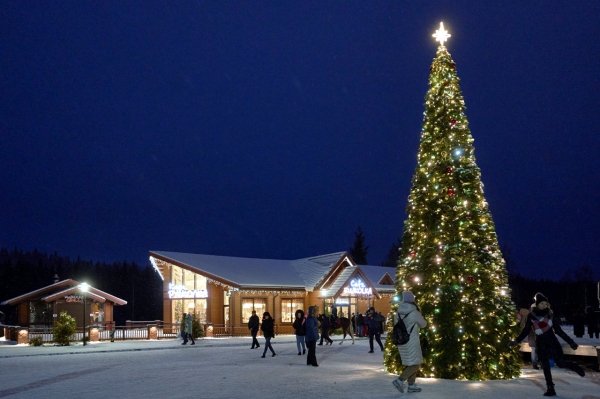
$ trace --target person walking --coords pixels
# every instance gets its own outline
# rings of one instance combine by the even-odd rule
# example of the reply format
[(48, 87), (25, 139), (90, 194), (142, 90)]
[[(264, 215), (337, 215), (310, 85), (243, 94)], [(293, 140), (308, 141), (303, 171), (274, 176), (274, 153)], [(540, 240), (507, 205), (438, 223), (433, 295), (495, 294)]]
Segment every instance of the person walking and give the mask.
[(192, 341), (191, 345), (195, 345), (195, 341), (193, 335), (193, 317), (191, 313), (187, 313), (187, 318), (185, 319), (186, 327), (186, 343), (188, 339)]
[(265, 348), (262, 356), (260, 356), (264, 359), (268, 348), (272, 353), (272, 357), (275, 357), (276, 355), (270, 343), (271, 339), (275, 337), (274, 330), (274, 321), (270, 316), (269, 312), (264, 312), (262, 321), (261, 330), (265, 339)]
[(323, 340), (327, 341), (326, 342), (326, 345), (330, 345), (334, 342), (330, 339), (329, 335), (330, 323), (329, 317), (323, 314), (324, 315), (319, 315), (318, 321), (319, 320), (321, 324), (321, 334), (320, 343), (317, 345), (323, 345)]
[(365, 323), (368, 328), (370, 349), (369, 353), (374, 353), (374, 348), (373, 339), (375, 338), (380, 347), (381, 351), (385, 350), (384, 349), (380, 336), (381, 336), (381, 322), (379, 314), (376, 313), (374, 307), (370, 307), (366, 316)]
[(319, 337), (318, 326), (318, 320), (313, 314), (314, 307), (310, 305), (305, 323), (306, 329), (305, 341), (308, 348), (307, 361), (307, 365), (311, 365), (315, 367), (318, 367), (316, 355), (316, 343)]
[(188, 314), (184, 313), (182, 314), (182, 318), (180, 326), (180, 332), (182, 339), (183, 337), (183, 343), (180, 345), (186, 345), (188, 341), (187, 333), (186, 328), (187, 330), (187, 325), (186, 318), (187, 320), (187, 315)]
[(595, 338), (599, 338), (600, 332), (600, 327), (598, 319), (592, 306), (587, 306), (585, 310), (586, 316), (586, 321), (588, 328), (588, 334), (590, 338), (593, 338), (595, 334)]
[(528, 336), (530, 330), (533, 326), (536, 336), (536, 350), (538, 359), (542, 366), (547, 386), (547, 391), (543, 396), (557, 396), (552, 379), (550, 364), (550, 359), (553, 359), (556, 365), (561, 368), (568, 368), (574, 371), (581, 376), (585, 376), (585, 372), (581, 367), (574, 363), (564, 361), (562, 348), (555, 334), (559, 335), (574, 351), (579, 347), (562, 329), (559, 324), (554, 322), (553, 313), (547, 298), (543, 294), (538, 292), (535, 296), (535, 306), (529, 314), (524, 328), (518, 337), (514, 340), (510, 341), (509, 345), (516, 345)]
[(423, 358), (422, 353), (419, 336), (420, 329), (426, 327), (427, 323), (423, 317), (412, 293), (406, 290), (402, 294), (403, 302), (399, 305), (397, 310), (394, 315), (394, 326), (401, 318), (411, 336), (406, 344), (397, 346), (400, 356), (402, 365), (406, 367), (399, 377), (393, 381), (393, 385), (402, 393), (404, 393), (404, 381), (408, 383), (407, 388), (407, 392), (421, 392), (421, 388), (417, 387), (415, 382), (417, 373), (423, 362)]
[(248, 328), (251, 332), (252, 340), (252, 345), (250, 349), (259, 348), (260, 346), (258, 341), (257, 338), (256, 338), (260, 323), (259, 318), (256, 314), (256, 310), (253, 310), (248, 322)]
[(306, 332), (306, 328), (304, 314), (303, 310), (298, 309), (295, 313), (295, 319), (293, 324), (294, 332), (295, 330), (296, 342), (298, 351), (298, 355), (306, 354), (305, 338)]

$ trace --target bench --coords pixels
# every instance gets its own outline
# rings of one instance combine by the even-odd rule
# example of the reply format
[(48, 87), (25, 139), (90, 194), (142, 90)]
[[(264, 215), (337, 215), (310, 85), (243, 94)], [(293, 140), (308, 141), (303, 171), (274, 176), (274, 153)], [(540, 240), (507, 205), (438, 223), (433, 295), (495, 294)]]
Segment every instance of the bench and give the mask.
[[(597, 357), (598, 362), (599, 369), (600, 367), (600, 346), (584, 345), (579, 345), (577, 350), (573, 350), (570, 346), (566, 344), (561, 344), (564, 355), (574, 356), (591, 357)], [(531, 348), (527, 342), (522, 342), (520, 348), (520, 352), (531, 352)]]

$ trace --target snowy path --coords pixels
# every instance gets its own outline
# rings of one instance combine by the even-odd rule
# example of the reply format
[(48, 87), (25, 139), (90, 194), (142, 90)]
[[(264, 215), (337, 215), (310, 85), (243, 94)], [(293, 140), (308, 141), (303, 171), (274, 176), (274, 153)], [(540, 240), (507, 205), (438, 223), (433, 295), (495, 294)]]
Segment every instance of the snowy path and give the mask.
[[(323, 397), (328, 399), (353, 397), (364, 398), (396, 398), (401, 396), (391, 384), (393, 377), (382, 370), (383, 353), (368, 354), (368, 340), (360, 339), (354, 346), (350, 344), (317, 347), (318, 368), (306, 366), (305, 356), (297, 356), (294, 337), (282, 336), (274, 340), (275, 357), (260, 358), (263, 348), (250, 350), (250, 340), (246, 338), (214, 339), (198, 340), (196, 346), (182, 346), (179, 341), (151, 341), (100, 343), (86, 346), (56, 347), (0, 346), (0, 398), (58, 397), (63, 398), (180, 398), (242, 398), (246, 399)], [(404, 394), (404, 397), (427, 398), (521, 398), (542, 397), (545, 387), (542, 371), (524, 370), (522, 377), (514, 380), (477, 382), (424, 379), (416, 380), (424, 391), (414, 394)], [(569, 371), (552, 369), (559, 398), (600, 399), (600, 385)]]

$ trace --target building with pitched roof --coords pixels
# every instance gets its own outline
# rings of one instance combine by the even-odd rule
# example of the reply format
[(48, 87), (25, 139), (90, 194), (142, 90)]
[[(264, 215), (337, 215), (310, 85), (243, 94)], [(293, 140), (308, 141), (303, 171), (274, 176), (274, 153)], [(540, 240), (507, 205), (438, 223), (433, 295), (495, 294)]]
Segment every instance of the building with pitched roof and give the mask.
[(254, 309), (260, 315), (267, 310), (273, 317), (277, 325), (291, 329), (296, 309), (307, 310), (309, 306), (318, 306), (321, 314), (335, 303), (339, 311), (346, 317), (358, 312), (363, 313), (371, 306), (384, 315), (389, 311), (395, 290), (395, 268), (357, 265), (345, 251), (294, 260), (259, 259), (159, 251), (150, 251), (150, 261), (163, 280), (163, 322), (168, 323), (179, 323), (183, 312), (194, 313), (201, 323), (211, 325), (218, 333), (236, 335), (248, 334), (246, 324)]
[(70, 279), (59, 281), (55, 275), (55, 283), (14, 298), (3, 301), (0, 305), (16, 306), (17, 324), (22, 327), (28, 327), (32, 330), (42, 331), (51, 329), (61, 312), (66, 312), (75, 318), (78, 327), (82, 327), (84, 316), (86, 327), (94, 323), (103, 324), (113, 321), (113, 306), (127, 305), (126, 301), (91, 286), (86, 286), (87, 290), (82, 289), (82, 284), (76, 280)]

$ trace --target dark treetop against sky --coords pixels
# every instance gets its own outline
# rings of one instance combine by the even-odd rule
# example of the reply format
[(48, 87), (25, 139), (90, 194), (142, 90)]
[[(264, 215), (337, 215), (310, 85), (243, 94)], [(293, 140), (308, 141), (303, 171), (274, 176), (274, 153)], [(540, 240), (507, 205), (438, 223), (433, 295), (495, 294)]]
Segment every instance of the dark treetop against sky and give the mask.
[(501, 246), (509, 245), (518, 270), (527, 276), (558, 279), (567, 271), (587, 263), (597, 270), (600, 257), (600, 135), (600, 2), (498, 2), (312, 1), (112, 2), (78, 1), (3, 1), (0, 5), (0, 246), (50, 252), (99, 261), (135, 261), (146, 265), (149, 249), (248, 257), (291, 259), (349, 249), (359, 224), (365, 233), (369, 264), (379, 264), (402, 231), (410, 185), (416, 162), (429, 69), (438, 45), (432, 36), (442, 20), (452, 36), (446, 46), (456, 62), (479, 166)]

